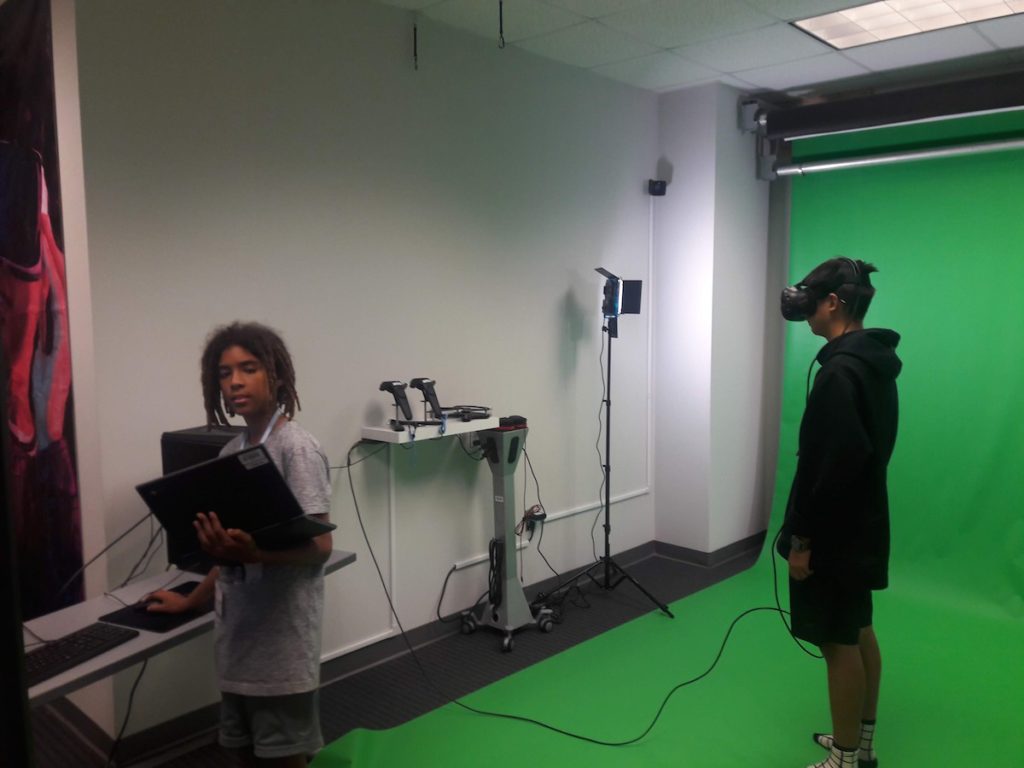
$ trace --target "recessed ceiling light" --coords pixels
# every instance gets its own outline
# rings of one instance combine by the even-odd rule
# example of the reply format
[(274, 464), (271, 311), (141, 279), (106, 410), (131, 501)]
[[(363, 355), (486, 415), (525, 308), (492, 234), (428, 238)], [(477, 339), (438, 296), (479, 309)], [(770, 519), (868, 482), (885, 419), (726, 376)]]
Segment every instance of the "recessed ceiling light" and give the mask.
[(844, 49), (948, 27), (966, 24), (982, 20), (1024, 13), (1024, 0), (887, 0), (853, 7), (844, 10), (792, 22), (795, 26), (834, 48)]

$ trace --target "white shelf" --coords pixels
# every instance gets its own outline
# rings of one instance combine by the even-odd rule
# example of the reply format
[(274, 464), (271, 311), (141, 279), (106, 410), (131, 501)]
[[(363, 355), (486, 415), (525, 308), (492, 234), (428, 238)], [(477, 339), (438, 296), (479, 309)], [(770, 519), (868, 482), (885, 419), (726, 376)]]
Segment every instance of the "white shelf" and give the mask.
[(465, 421), (457, 419), (449, 419), (444, 434), (440, 433), (440, 426), (431, 426), (407, 427), (402, 431), (395, 431), (388, 425), (376, 427), (364, 426), (361, 431), (362, 439), (394, 444), (404, 444), (493, 429), (499, 427), (499, 420), (496, 416), (490, 418)]

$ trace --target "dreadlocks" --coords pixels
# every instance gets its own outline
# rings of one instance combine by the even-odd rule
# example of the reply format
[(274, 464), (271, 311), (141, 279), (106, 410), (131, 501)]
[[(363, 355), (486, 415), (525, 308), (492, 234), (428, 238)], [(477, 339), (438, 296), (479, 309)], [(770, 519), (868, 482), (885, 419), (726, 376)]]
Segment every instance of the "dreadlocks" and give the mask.
[(201, 379), (207, 423), (211, 426), (228, 424), (228, 415), (234, 415), (228, 404), (226, 413), (219, 380), (220, 359), (224, 351), (233, 346), (242, 347), (257, 358), (266, 371), (270, 391), (276, 394), (276, 402), (282, 409), (286, 418), (292, 419), (296, 410), (301, 410), (295, 384), (295, 373), (291, 357), (283, 341), (277, 332), (259, 323), (245, 323), (237, 322), (216, 328), (208, 337), (201, 359)]

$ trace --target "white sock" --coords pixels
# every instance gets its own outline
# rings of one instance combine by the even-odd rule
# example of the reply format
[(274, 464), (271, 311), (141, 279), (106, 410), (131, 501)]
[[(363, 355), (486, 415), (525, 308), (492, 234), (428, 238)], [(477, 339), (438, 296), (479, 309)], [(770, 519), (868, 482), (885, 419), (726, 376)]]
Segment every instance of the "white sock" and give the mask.
[(860, 758), (864, 760), (872, 760), (876, 759), (876, 755), (873, 746), (874, 735), (876, 726), (876, 720), (867, 721), (862, 719), (859, 747)]
[(858, 750), (856, 747), (849, 749), (844, 749), (837, 746), (833, 743), (829, 750), (829, 756), (823, 761), (814, 764), (807, 768), (858, 768)]
[[(867, 761), (877, 760), (877, 756), (873, 747), (873, 743), (876, 726), (876, 720), (866, 721), (862, 720), (859, 745), (859, 759)], [(832, 735), (828, 734), (817, 734), (815, 740), (819, 745), (826, 749), (830, 749), (834, 742)]]

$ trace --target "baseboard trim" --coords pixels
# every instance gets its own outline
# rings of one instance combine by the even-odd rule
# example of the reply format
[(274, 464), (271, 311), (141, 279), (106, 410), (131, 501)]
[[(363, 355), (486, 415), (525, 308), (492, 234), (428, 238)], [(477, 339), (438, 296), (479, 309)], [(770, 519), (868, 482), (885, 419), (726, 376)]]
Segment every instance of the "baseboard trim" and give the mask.
[(654, 542), (655, 553), (660, 556), (694, 565), (711, 568), (719, 566), (735, 558), (762, 548), (768, 531), (762, 531), (758, 533), (709, 553), (663, 542)]

